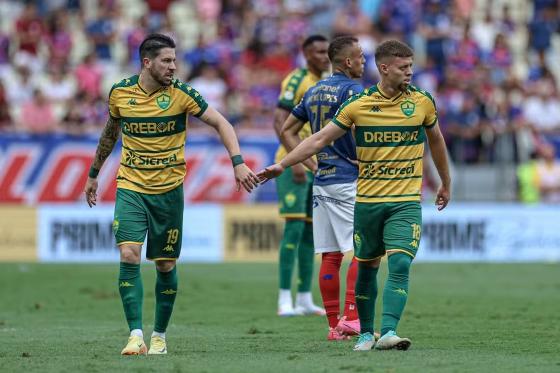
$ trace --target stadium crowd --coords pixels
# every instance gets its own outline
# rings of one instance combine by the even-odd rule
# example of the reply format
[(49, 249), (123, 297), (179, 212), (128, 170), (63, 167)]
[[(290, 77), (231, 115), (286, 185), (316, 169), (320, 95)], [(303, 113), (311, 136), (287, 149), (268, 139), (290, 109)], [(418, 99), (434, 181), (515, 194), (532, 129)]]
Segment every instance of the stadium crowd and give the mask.
[(358, 36), (367, 58), (364, 86), (378, 81), (372, 53), (379, 42), (390, 37), (404, 40), (414, 48), (416, 55), (414, 84), (435, 94), (441, 125), (454, 163), (472, 163), (527, 162), (547, 142), (560, 138), (560, 97), (557, 84), (560, 65), (551, 63), (559, 54), (560, 6), (557, 0), (509, 0), (495, 1), (457, 0), (204, 0), (99, 0), (93, 1), (67, 0), (0, 1), (0, 132), (42, 133), (61, 132), (71, 134), (98, 133), (107, 120), (106, 96), (112, 84), (123, 77), (139, 72), (138, 45), (151, 31), (166, 32), (177, 40), (178, 78), (186, 80), (240, 129), (272, 131), (272, 113), (276, 104), (281, 79), (295, 66), (304, 62), (299, 50), (302, 39), (311, 33), (330, 35), (352, 34)]

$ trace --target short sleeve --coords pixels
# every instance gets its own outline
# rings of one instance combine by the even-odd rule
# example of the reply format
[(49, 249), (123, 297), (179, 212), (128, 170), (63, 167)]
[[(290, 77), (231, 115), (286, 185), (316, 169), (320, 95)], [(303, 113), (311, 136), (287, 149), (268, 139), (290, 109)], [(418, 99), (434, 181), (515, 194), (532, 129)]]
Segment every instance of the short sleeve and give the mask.
[(186, 113), (198, 117), (202, 116), (208, 107), (208, 104), (199, 92), (188, 84), (180, 82), (176, 82), (176, 87), (186, 94), (185, 109)]
[(433, 126), (437, 123), (438, 119), (437, 110), (436, 106), (435, 101), (432, 96), (428, 93), (426, 92), (425, 98), (426, 104), (426, 113), (423, 125), (427, 128), (429, 128)]
[(358, 83), (354, 83), (350, 85), (346, 91), (345, 95), (344, 100), (346, 100), (354, 95), (362, 93), (364, 89), (362, 85)]
[(302, 82), (305, 76), (305, 70), (298, 69), (291, 74), (286, 77), (282, 82), (280, 95), (278, 99), (278, 107), (291, 112), (296, 105), (300, 102), (305, 92), (301, 87)]
[(114, 85), (110, 92), (109, 97), (108, 103), (109, 105), (109, 113), (112, 118), (117, 119), (121, 118), (117, 103), (119, 101), (117, 100), (119, 93), (119, 92)]
[(309, 120), (307, 112), (305, 109), (304, 101), (305, 103), (305, 96), (300, 103), (291, 111), (292, 116), (293, 115), (301, 121), (304, 122), (308, 122)]
[(353, 123), (353, 113), (356, 99), (359, 96), (355, 95), (349, 99), (344, 102), (337, 111), (335, 115), (332, 120), (332, 122), (341, 128), (345, 130), (351, 130)]
[(293, 85), (288, 85), (285, 87), (283, 85), (277, 106), (286, 110), (291, 111), (296, 105), (296, 90), (298, 88)]

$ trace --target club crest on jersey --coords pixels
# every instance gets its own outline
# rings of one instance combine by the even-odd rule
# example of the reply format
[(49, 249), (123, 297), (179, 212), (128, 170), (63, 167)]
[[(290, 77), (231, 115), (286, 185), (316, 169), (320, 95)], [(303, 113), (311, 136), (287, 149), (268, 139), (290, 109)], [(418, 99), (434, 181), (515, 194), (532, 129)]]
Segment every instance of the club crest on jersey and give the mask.
[(293, 100), (295, 95), (293, 91), (292, 91), (289, 90), (284, 93), (283, 98), (286, 100)]
[(161, 110), (166, 110), (170, 105), (170, 97), (169, 95), (164, 93), (165, 94), (162, 94), (156, 98), (156, 102), (159, 108), (163, 109)]
[(414, 114), (415, 108), (415, 103), (407, 99), (400, 106), (403, 113), (408, 117), (409, 117)]

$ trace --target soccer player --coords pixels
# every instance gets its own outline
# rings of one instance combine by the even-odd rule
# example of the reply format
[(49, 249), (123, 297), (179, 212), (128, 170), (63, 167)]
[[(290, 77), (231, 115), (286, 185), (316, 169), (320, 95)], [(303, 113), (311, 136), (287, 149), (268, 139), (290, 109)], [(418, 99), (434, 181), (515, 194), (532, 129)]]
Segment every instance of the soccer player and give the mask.
[[(289, 316), (305, 314), (315, 314), (324, 315), (324, 310), (313, 303), (311, 292), (314, 254), (313, 243), (313, 234), (311, 222), (312, 210), (312, 191), (313, 173), (301, 164), (294, 164), (286, 173), (277, 180), (277, 188), (280, 216), (286, 219), (283, 237), (279, 250), (279, 281), (278, 316)], [(300, 102), (305, 92), (321, 79), (322, 73), (327, 72), (330, 66), (327, 53), (328, 45), (327, 39), (320, 35), (311, 35), (303, 42), (302, 49), (307, 64), (307, 68), (298, 68), (293, 71), (283, 80), (278, 103), (274, 113), (274, 129), (279, 137), (283, 124), (293, 108)], [(296, 252), (298, 257), (298, 289), (294, 308), (291, 293), (292, 276), (295, 260)], [(275, 161), (280, 161), (286, 154), (285, 148), (281, 145), (277, 151)], [(309, 136), (312, 131), (307, 123), (300, 133), (302, 138)]]
[[(340, 286), (339, 273), (344, 253), (353, 251), (353, 220), (358, 170), (354, 138), (349, 131), (343, 136), (319, 151), (317, 155), (318, 166), (313, 185), (313, 233), (315, 253), (323, 254), (319, 276), (319, 284), (329, 326), (328, 340), (344, 340), (357, 333), (360, 329), (354, 294), (357, 271), (357, 262), (353, 258), (348, 269), (346, 283), (346, 297), (343, 315), (339, 320), (340, 306)], [(332, 65), (333, 75), (319, 82), (306, 92), (301, 103), (296, 106), (282, 127), (281, 138), (285, 148), (290, 152), (301, 142), (298, 133), (308, 121), (314, 134), (319, 132), (334, 116), (340, 105), (353, 95), (363, 92), (363, 86), (354, 80), (363, 76), (365, 59), (357, 38), (350, 36), (336, 37), (329, 45), (328, 55)]]
[[(187, 115), (194, 115), (217, 131), (232, 160), (237, 187), (243, 186), (249, 193), (257, 184), (258, 180), (251, 170), (244, 164), (235, 133), (230, 123), (219, 113), (208, 105), (196, 90), (174, 78), (175, 69), (175, 43), (170, 37), (160, 34), (151, 34), (140, 44), (141, 72), (114, 85), (109, 95), (109, 107), (110, 117), (101, 135), (85, 188), (86, 200), (90, 207), (96, 204), (97, 176), (104, 162), (110, 154), (121, 131), (123, 143), (120, 168), (117, 177), (117, 192), (113, 228), (120, 254), (119, 290), (130, 332), (128, 343), (122, 351), (122, 355), (157, 354), (167, 354), (167, 347), (165, 334), (172, 312), (178, 286), (176, 263), (181, 250), (184, 200), (183, 195), (183, 182), (186, 171), (184, 151), (186, 137)], [(157, 277), (155, 289), (156, 303), (155, 321), (149, 352), (143, 340), (142, 318), (143, 287), (140, 272), (141, 249), (147, 233), (146, 258), (155, 262)]]
[[(302, 142), (280, 162), (264, 169), (257, 174), (262, 180), (278, 176), (288, 167), (307, 158), (327, 145), (343, 136), (355, 126), (356, 149), (359, 166), (358, 184), (354, 217), (354, 253), (359, 262), (355, 296), (362, 331), (354, 350), (359, 351), (375, 349), (408, 349), (411, 344), (410, 339), (400, 337), (396, 334), (398, 323), (403, 313), (408, 295), (409, 272), (412, 261), (416, 254), (421, 236), (421, 209), (420, 200), (424, 141), (427, 136), (431, 152), (441, 183), (437, 192), (435, 203), (439, 211), (447, 207), (450, 197), (450, 180), (445, 142), (439, 128), (435, 103), (430, 94), (411, 85), (413, 58), (413, 51), (404, 43), (391, 39), (380, 44), (375, 51), (375, 60), (381, 78), (378, 84), (351, 98), (342, 105), (333, 119), (321, 130)], [(383, 293), (383, 312), (381, 326), (381, 337), (376, 343), (373, 334), (374, 315), (377, 292), (377, 274), (381, 257), (388, 253), (388, 276)]]

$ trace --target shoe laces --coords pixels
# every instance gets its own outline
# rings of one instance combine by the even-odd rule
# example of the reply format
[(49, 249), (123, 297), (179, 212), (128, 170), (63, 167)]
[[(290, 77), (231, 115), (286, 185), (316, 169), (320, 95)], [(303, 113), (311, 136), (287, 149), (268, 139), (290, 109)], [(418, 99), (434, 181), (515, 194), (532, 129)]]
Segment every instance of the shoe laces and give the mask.
[(151, 338), (151, 347), (157, 348), (158, 349), (162, 349), (166, 347), (166, 340), (158, 336), (155, 336)]
[(129, 337), (128, 341), (129, 345), (131, 343), (144, 343), (144, 342), (143, 338), (139, 336), (134, 335)]
[(389, 336), (387, 337), (393, 336), (397, 336), (395, 332), (396, 331), (391, 330), (389, 331), (385, 334), (382, 336)]
[(357, 344), (359, 344), (371, 341), (373, 340), (373, 335), (369, 332), (365, 332), (367, 333), (359, 334), (359, 338)]

